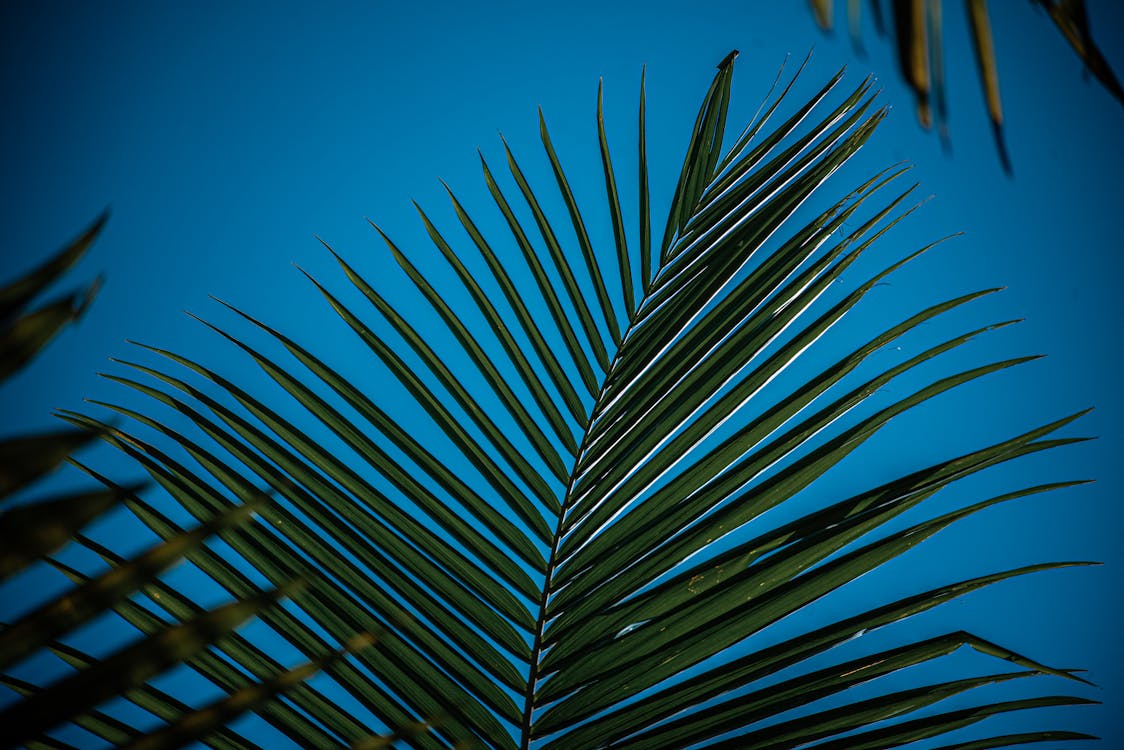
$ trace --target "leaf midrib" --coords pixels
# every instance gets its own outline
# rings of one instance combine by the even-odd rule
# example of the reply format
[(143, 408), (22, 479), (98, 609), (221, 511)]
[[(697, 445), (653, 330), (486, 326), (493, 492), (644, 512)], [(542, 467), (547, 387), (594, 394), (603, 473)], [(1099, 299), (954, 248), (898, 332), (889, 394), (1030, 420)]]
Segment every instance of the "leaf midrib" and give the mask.
[(650, 286), (633, 315), (610, 364), (606, 371), (584, 427), (581, 442), (576, 453), (555, 526), (551, 548), (545, 570), (545, 577), (535, 627), (535, 633), (530, 658), (530, 670), (524, 697), (524, 707), (520, 732), (519, 750), (529, 750), (532, 738), (531, 731), (533, 715), (535, 708), (535, 695), (539, 677), (538, 671), (542, 654), (542, 643), (547, 617), (547, 607), (553, 591), (553, 576), (558, 563), (557, 555), (561, 544), (563, 527), (568, 513), (573, 491), (599, 412), (599, 407), (609, 385), (639, 317), (638, 312), (648, 300)]

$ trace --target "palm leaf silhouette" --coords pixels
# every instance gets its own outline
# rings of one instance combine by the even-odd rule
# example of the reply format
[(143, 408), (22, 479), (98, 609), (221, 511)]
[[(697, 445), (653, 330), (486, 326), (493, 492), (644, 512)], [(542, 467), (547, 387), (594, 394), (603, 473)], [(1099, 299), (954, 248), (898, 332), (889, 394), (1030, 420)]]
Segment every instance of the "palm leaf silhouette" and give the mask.
[[(935, 122), (946, 146), (948, 136), (946, 83), (944, 75), (943, 16), (941, 0), (896, 0), (890, 4), (893, 40), (896, 47), (900, 72), (914, 95), (918, 120), (927, 129)], [(1093, 75), (1116, 100), (1124, 104), (1124, 89), (1092, 36), (1092, 26), (1084, 0), (1031, 0), (1032, 5), (1040, 6), (1085, 66), (1085, 70)], [(965, 0), (964, 5), (979, 75), (999, 157), (1005, 171), (1012, 172), (1003, 134), (1004, 116), (992, 28), (986, 0)], [(834, 27), (833, 0), (808, 0), (818, 25), (829, 32)], [(861, 51), (861, 0), (847, 0), (848, 25), (854, 46)], [(879, 34), (886, 34), (887, 24), (881, 0), (872, 0), (869, 5)]]
[[(71, 543), (94, 544), (81, 535), (85, 527), (135, 497), (142, 485), (120, 486), (107, 482), (108, 487), (55, 495), (13, 505), (0, 514), (0, 580), (35, 575), (30, 569), (44, 559), (68, 573), (79, 585), (31, 609), (0, 630), (0, 670), (6, 671), (25, 658), (50, 649), (75, 671), (45, 686), (0, 673), (0, 682), (23, 698), (0, 709), (0, 744), (39, 746), (36, 736), (62, 722), (71, 721), (118, 745), (134, 741), (148, 747), (169, 747), (160, 734), (144, 733), (92, 708), (106, 700), (120, 695), (162, 718), (182, 723), (190, 713), (188, 705), (143, 683), (206, 647), (279, 598), (280, 591), (260, 593), (210, 611), (199, 609), (173, 626), (156, 619), (143, 638), (99, 660), (57, 641), (112, 608), (132, 606), (126, 599), (220, 530), (246, 523), (254, 504), (230, 509), (191, 530), (169, 535), (166, 541), (130, 559), (113, 555), (110, 568), (96, 576), (84, 576), (49, 556)], [(0, 289), (0, 381), (27, 366), (64, 327), (81, 318), (100, 286), (100, 280), (34, 308), (35, 301), (85, 254), (107, 221), (105, 213), (84, 232), (46, 262)], [(98, 437), (98, 431), (68, 430), (8, 437), (0, 442), (0, 502), (12, 501), (25, 491), (37, 491), (42, 480), (66, 461), (79, 465), (70, 454)], [(247, 741), (222, 726), (207, 743), (216, 747), (246, 747)], [(238, 716), (250, 707), (244, 700), (228, 708), (227, 718)]]
[[(870, 245), (903, 217), (910, 190), (893, 191), (905, 167), (881, 171), (795, 229), (785, 227), (825, 181), (857, 152), (883, 118), (866, 80), (831, 106), (841, 73), (771, 130), (766, 129), (792, 84), (724, 149), (735, 54), (722, 61), (698, 112), (662, 236), (650, 217), (643, 78), (638, 123), (638, 228), (627, 229), (598, 92), (597, 124), (613, 250), (599, 252), (540, 112), (541, 138), (565, 213), (559, 222), (504, 142), (509, 189), (481, 157), (486, 186), (522, 259), (508, 260), (450, 189), (449, 196), (467, 240), (451, 240), (418, 208), (436, 252), (422, 264), (375, 228), (443, 330), (439, 335), (396, 308), (385, 292), (332, 250), (351, 288), (313, 284), (360, 344), (407, 392), (420, 417), (410, 421), (286, 334), (231, 306), (261, 343), (213, 327), (288, 395), (276, 405), (198, 361), (147, 346), (165, 365), (128, 362), (134, 373), (108, 376), (167, 408), (168, 419), (105, 403), (136, 426), (66, 413), (132, 457), (189, 513), (202, 520), (266, 493), (259, 523), (220, 533), (240, 561), (203, 547), (187, 554), (200, 570), (238, 598), (253, 594), (256, 580), (306, 582), (287, 608), (267, 608), (260, 618), (295, 649), (319, 659), (362, 633), (378, 633), (376, 645), (322, 665), (335, 686), (287, 685), (286, 699), (256, 706), (264, 718), (301, 746), (555, 748), (890, 747), (968, 726), (999, 713), (1089, 701), (1069, 694), (988, 703), (952, 710), (923, 710), (977, 687), (1035, 674), (1080, 679), (961, 630), (827, 665), (800, 668), (837, 645), (1007, 578), (1077, 563), (1044, 563), (953, 582), (758, 646), (751, 637), (978, 510), (1074, 483), (1027, 486), (880, 536), (875, 532), (956, 480), (1004, 462), (1079, 440), (1054, 435), (1077, 414), (895, 478), (777, 526), (760, 518), (815, 482), (897, 415), (953, 388), (1033, 358), (998, 361), (942, 377), (877, 410), (868, 396), (930, 360), (1006, 322), (966, 331), (855, 385), (848, 376), (873, 354), (917, 327), (994, 290), (961, 296), (912, 313), (757, 409), (763, 390), (915, 252), (828, 304), (827, 293)], [(966, 647), (1020, 668), (878, 694), (840, 707), (815, 703), (854, 686)], [(274, 673), (266, 644), (238, 635), (188, 663), (223, 687)], [(155, 606), (180, 619), (198, 608), (183, 592), (149, 587)], [(1085, 736), (1059, 731), (993, 737), (961, 747), (989, 747)], [(156, 507), (136, 501), (133, 512), (162, 537), (181, 533)], [(128, 603), (118, 611), (141, 629), (153, 626), (151, 610)], [(463, 359), (453, 359), (434, 341), (447, 333)], [(340, 710), (333, 689), (361, 709)], [(438, 256), (453, 275), (439, 283)]]

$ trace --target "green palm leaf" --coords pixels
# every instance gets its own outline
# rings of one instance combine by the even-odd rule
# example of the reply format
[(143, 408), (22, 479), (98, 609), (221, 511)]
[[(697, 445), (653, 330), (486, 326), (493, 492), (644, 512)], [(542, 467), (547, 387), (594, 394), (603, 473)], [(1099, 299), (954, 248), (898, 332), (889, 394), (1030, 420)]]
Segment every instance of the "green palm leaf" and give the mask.
[[(897, 53), (899, 70), (914, 95), (918, 121), (928, 130), (935, 122), (942, 139), (947, 143), (948, 133), (947, 96), (943, 65), (943, 17), (941, 0), (893, 0), (889, 5), (893, 23), (892, 34)], [(1040, 6), (1081, 60), (1085, 67), (1117, 101), (1124, 104), (1124, 88), (1093, 39), (1090, 20), (1084, 0), (1030, 0), (1032, 5)], [(1004, 117), (992, 26), (986, 0), (963, 0), (981, 85), (999, 157), (1005, 171), (1012, 172), (1003, 134)], [(832, 30), (834, 0), (808, 0), (817, 24), (824, 30)], [(861, 0), (847, 0), (848, 23), (853, 44), (861, 50)], [(881, 0), (870, 1), (878, 33), (886, 34)]]
[[(130, 427), (68, 412), (63, 416), (125, 452), (188, 513), (202, 521), (266, 493), (259, 522), (222, 533), (235, 559), (199, 546), (186, 554), (196, 567), (237, 598), (253, 595), (248, 569), (276, 586), (297, 577), (308, 582), (289, 608), (261, 612), (277, 636), (323, 668), (336, 687), (291, 686), (292, 703), (266, 701), (284, 669), (268, 661), (269, 644), (239, 635), (189, 663), (249, 705), (299, 745), (528, 748), (645, 747), (885, 747), (970, 726), (993, 714), (1088, 701), (1063, 695), (912, 713), (987, 684), (1043, 674), (1077, 683), (1080, 678), (961, 631), (823, 665), (831, 648), (999, 581), (1077, 563), (1045, 563), (954, 582), (759, 646), (752, 637), (974, 513), (1078, 481), (1024, 487), (899, 528), (888, 525), (958, 480), (993, 466), (1081, 440), (1058, 435), (1078, 414), (894, 478), (776, 526), (762, 515), (796, 497), (896, 417), (951, 390), (1034, 358), (1004, 359), (922, 381), (923, 365), (1012, 321), (973, 327), (871, 376), (872, 355), (928, 322), (996, 290), (962, 295), (913, 312), (856, 344), (811, 376), (793, 379), (786, 371), (855, 310), (876, 285), (927, 249), (923, 248), (838, 295), (833, 292), (868, 249), (911, 210), (898, 167), (874, 174), (827, 208), (801, 210), (872, 135), (882, 118), (865, 80), (831, 106), (841, 74), (772, 130), (767, 127), (792, 84), (725, 148), (735, 53), (723, 60), (698, 112), (657, 251), (652, 244), (643, 82), (639, 118), (639, 236), (626, 230), (627, 200), (610, 155), (600, 86), (597, 95), (597, 135), (610, 231), (598, 237), (540, 114), (540, 135), (556, 192), (540, 192), (504, 142), (512, 190), (482, 161), (485, 185), (502, 218), (491, 237), (448, 189), (463, 240), (418, 209), (435, 255), (410, 254), (375, 227), (439, 329), (424, 328), (353, 265), (332, 251), (351, 289), (312, 284), (371, 359), (409, 395), (413, 418), (349, 380), (343, 368), (249, 314), (228, 306), (262, 343), (207, 324), (262, 371), (281, 402), (183, 355), (145, 346), (161, 365), (128, 362), (134, 374), (108, 376), (152, 401), (154, 412), (106, 403)], [(964, 647), (1022, 669), (896, 689), (838, 708), (816, 702), (903, 669), (942, 659)], [(178, 620), (194, 616), (199, 606), (155, 581), (142, 589)], [(129, 509), (163, 539), (183, 533), (152, 504), (129, 495)], [(966, 748), (1083, 736), (1058, 731), (987, 737)], [(378, 633), (378, 643), (347, 660), (325, 656), (362, 631)], [(143, 631), (158, 627), (148, 609), (125, 602), (118, 611)], [(330, 691), (343, 690), (369, 713), (338, 717)], [(903, 390), (876, 409), (870, 396), (892, 382)], [(789, 387), (757, 409), (768, 383), (786, 378)], [(453, 271), (446, 286), (429, 268), (438, 257)], [(503, 261), (499, 248), (511, 241), (519, 259)], [(551, 201), (565, 208), (561, 223), (550, 214)], [(204, 714), (217, 717), (231, 704), (219, 702)], [(242, 669), (263, 685), (245, 689)], [(776, 718), (797, 708), (803, 719)]]
[(93, 666), (66, 677), (51, 686), (0, 712), (0, 741), (7, 746), (18, 746), (74, 715), (81, 713), (189, 658), (264, 608), (276, 602), (282, 592), (275, 590), (207, 612), (187, 622), (164, 629), (152, 637), (134, 643), (110, 655)]
[[(122, 696), (159, 718), (171, 721), (192, 713), (188, 704), (143, 683), (184, 661), (214, 657), (206, 649), (244, 621), (276, 602), (281, 590), (262, 593), (255, 589), (241, 592), (240, 600), (210, 611), (197, 607), (177, 613), (178, 624), (170, 624), (150, 614), (141, 617), (130, 597), (139, 589), (160, 588), (159, 575), (187, 557), (194, 557), (211, 537), (243, 526), (261, 498), (208, 517), (195, 529), (162, 535), (164, 541), (130, 560), (107, 552), (82, 535), (84, 528), (122, 504), (145, 506), (136, 495), (144, 485), (119, 486), (92, 472), (106, 489), (86, 490), (25, 502), (17, 500), (0, 515), (0, 579), (35, 581), (32, 565), (45, 559), (78, 584), (72, 589), (42, 603), (0, 630), (0, 670), (11, 670), (29, 658), (50, 651), (71, 669), (68, 675), (48, 685), (0, 672), (0, 683), (17, 695), (0, 710), (0, 747), (72, 747), (43, 733), (68, 721), (113, 744), (150, 742), (148, 734), (94, 708), (108, 699)], [(31, 310), (34, 300), (83, 256), (105, 224), (105, 215), (40, 267), (0, 289), (0, 380), (25, 367), (56, 334), (84, 312), (101, 282)], [(83, 468), (70, 454), (106, 433), (86, 422), (79, 429), (9, 437), (0, 442), (0, 502), (30, 489), (66, 461)], [(148, 635), (103, 658), (90, 656), (58, 640), (115, 608)], [(48, 557), (75, 542), (105, 554), (109, 569), (93, 577)], [(241, 688), (261, 696), (256, 702), (234, 701), (224, 704), (224, 717), (233, 718), (308, 676), (307, 670), (290, 674), (284, 681), (252, 684)], [(224, 726), (207, 730), (206, 745), (218, 748), (256, 747)], [(244, 684), (240, 675), (230, 686)]]

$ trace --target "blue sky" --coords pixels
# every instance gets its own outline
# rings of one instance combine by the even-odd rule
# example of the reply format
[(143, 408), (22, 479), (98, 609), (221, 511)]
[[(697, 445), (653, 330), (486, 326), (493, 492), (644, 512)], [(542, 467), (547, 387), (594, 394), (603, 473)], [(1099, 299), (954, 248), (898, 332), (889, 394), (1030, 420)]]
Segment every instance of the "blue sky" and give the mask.
[[(994, 152), (958, 2), (946, 4), (952, 152), (919, 129), (888, 43), (867, 32), (868, 57), (856, 57), (845, 33), (818, 33), (804, 3), (718, 2), (701, 11), (686, 3), (438, 4), (424, 8), (385, 3), (230, 3), (6, 4), (0, 15), (0, 95), (6, 104), (0, 148), (4, 277), (30, 266), (111, 206), (112, 220), (76, 276), (106, 275), (107, 285), (87, 317), (2, 393), (6, 427), (50, 425), (52, 408), (80, 408), (83, 398), (129, 398), (97, 376), (109, 356), (134, 356), (126, 338), (176, 349), (223, 368), (244, 365), (182, 310), (231, 323), (208, 294), (228, 299), (297, 338), (354, 351), (325, 332), (332, 318), (293, 263), (320, 277), (337, 278), (317, 235), (376, 276), (393, 266), (364, 218), (375, 220), (405, 248), (429, 252), (409, 199), (416, 199), (448, 227), (452, 219), (438, 176), (471, 206), (485, 201), (475, 148), (499, 160), (498, 131), (542, 175), (535, 108), (541, 105), (580, 196), (601, 194), (593, 115), (598, 77), (604, 79), (606, 117), (621, 175), (629, 171), (640, 66), (647, 65), (649, 142), (656, 216), (665, 208), (697, 105), (720, 58), (739, 48), (730, 128), (750, 117), (788, 54), (790, 70), (815, 47), (801, 92), (807, 95), (844, 63), (851, 83), (874, 71), (893, 110), (856, 165), (825, 189), (824, 205), (876, 168), (908, 159), (929, 203), (882, 246), (872, 268), (953, 231), (966, 233), (896, 276), (854, 321), (854, 331), (885, 327), (919, 303), (992, 286), (1009, 287), (958, 319), (966, 326), (1025, 316), (1026, 321), (975, 345), (966, 363), (1035, 352), (1049, 357), (964, 390), (897, 423), (849, 469), (852, 481), (912, 467), (1095, 405), (1072, 433), (1097, 435), (1099, 440), (996, 474), (993, 487), (1010, 489), (1024, 481), (1096, 478), (1095, 485), (1037, 497), (981, 514), (931, 541), (849, 600), (902, 594), (993, 569), (1043, 560), (1086, 559), (1106, 562), (1103, 568), (1045, 574), (958, 602), (911, 631), (930, 636), (950, 623), (1052, 664), (1087, 668), (1106, 707), (1060, 713), (1067, 725), (1124, 745), (1114, 717), (1124, 695), (1120, 544), (1124, 402), (1121, 398), (1119, 176), (1124, 168), (1124, 109), (1089, 79), (1044, 15), (1023, 3), (992, 3), (1014, 179), (1004, 176)], [(1124, 71), (1124, 8), (1104, 0), (1089, 3), (1099, 42), (1117, 71)], [(608, 221), (592, 218), (607, 239)]]

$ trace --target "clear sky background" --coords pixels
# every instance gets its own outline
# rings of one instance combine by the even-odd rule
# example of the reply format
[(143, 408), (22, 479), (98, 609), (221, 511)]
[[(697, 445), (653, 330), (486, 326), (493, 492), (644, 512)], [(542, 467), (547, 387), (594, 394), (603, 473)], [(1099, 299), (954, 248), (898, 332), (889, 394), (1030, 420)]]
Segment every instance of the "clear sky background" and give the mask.
[[(821, 210), (864, 176), (894, 161), (910, 160), (929, 204), (881, 245), (869, 271), (947, 233), (966, 232), (881, 287), (848, 331), (878, 331), (928, 302), (995, 285), (1010, 287), (958, 317), (959, 328), (1025, 316), (1026, 322), (974, 344), (963, 365), (1030, 352), (1049, 357), (970, 387), (898, 422), (856, 459), (841, 482), (892, 476), (1093, 405), (1097, 409), (1066, 434), (1099, 435), (1099, 440), (997, 472), (947, 500), (961, 504), (1037, 481), (1095, 478), (1098, 483), (993, 509), (949, 530), (818, 613), (827, 614), (997, 569), (1046, 560), (1098, 560), (1107, 565), (1005, 583), (897, 632), (922, 637), (962, 628), (1058, 667), (1086, 667), (1106, 706), (1057, 712), (1054, 723), (1106, 737), (1105, 747), (1124, 746), (1124, 728), (1116, 722), (1124, 696), (1122, 493), (1124, 488), (1120, 281), (1124, 109), (1090, 78), (1044, 14), (1021, 2), (991, 3), (1014, 177), (1004, 176), (993, 148), (960, 3), (945, 3), (952, 152), (918, 127), (888, 41), (866, 29), (866, 57), (857, 57), (845, 33), (820, 34), (804, 2), (580, 2), (564, 3), (218, 3), (6, 3), (0, 11), (0, 217), (3, 278), (11, 278), (66, 242), (109, 204), (113, 218), (74, 279), (105, 275), (108, 284), (87, 316), (1, 394), (4, 431), (52, 425), (52, 408), (80, 408), (84, 397), (131, 399), (97, 376), (109, 356), (134, 356), (124, 338), (165, 346), (234, 372), (245, 365), (182, 310), (230, 323), (208, 294), (234, 302), (289, 334), (345, 357), (355, 350), (292, 262), (321, 277), (338, 279), (315, 234), (377, 276), (392, 266), (365, 217), (375, 220), (418, 258), (430, 252), (408, 199), (416, 199), (452, 229), (440, 176), (471, 205), (485, 205), (475, 148), (499, 160), (499, 128), (533, 172), (544, 175), (534, 108), (542, 106), (579, 198), (597, 206), (602, 190), (594, 126), (596, 85), (603, 76), (609, 132), (620, 175), (630, 175), (639, 73), (647, 65), (650, 160), (657, 217), (665, 208), (699, 102), (721, 57), (739, 48), (731, 120), (735, 131), (753, 113), (787, 54), (791, 71), (813, 46), (815, 54), (794, 102), (806, 97), (845, 63), (851, 84), (876, 73), (893, 112), (852, 169), (824, 189)], [(1089, 3), (1097, 39), (1117, 73), (1124, 73), (1124, 6), (1102, 0)], [(602, 209), (589, 209), (603, 243), (610, 237)], [(636, 186), (621, 179), (630, 206)], [(1008, 726), (1038, 726), (1027, 717)], [(947, 507), (934, 505), (911, 522)]]

